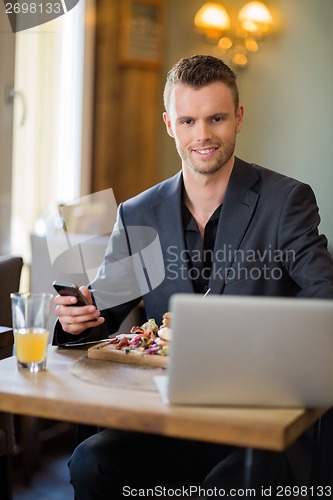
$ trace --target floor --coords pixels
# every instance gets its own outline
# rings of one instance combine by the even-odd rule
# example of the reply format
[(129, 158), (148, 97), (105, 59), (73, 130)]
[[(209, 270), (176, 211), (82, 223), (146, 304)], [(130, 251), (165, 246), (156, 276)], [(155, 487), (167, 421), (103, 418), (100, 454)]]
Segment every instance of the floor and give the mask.
[(69, 483), (67, 463), (70, 454), (58, 453), (52, 453), (45, 457), (42, 464), (41, 463), (31, 482), (31, 486), (26, 486), (21, 482), (17, 480), (14, 482), (13, 493), (13, 500), (73, 500), (74, 497), (72, 488)]
[[(13, 500), (74, 500), (73, 490), (69, 482), (69, 476), (67, 464), (72, 450), (74, 441), (73, 432), (69, 431), (59, 435), (55, 434), (51, 439), (42, 442), (40, 452), (37, 459), (31, 479), (28, 485), (23, 471), (22, 458), (19, 453), (14, 457), (13, 466)], [(48, 436), (51, 436), (49, 431)]]

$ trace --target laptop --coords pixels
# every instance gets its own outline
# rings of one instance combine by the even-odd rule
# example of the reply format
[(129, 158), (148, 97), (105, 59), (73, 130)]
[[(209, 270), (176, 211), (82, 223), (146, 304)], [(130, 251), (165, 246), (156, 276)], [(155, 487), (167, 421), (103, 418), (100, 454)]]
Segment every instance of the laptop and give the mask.
[(155, 377), (155, 381), (164, 401), (171, 404), (199, 405), (282, 407), (324, 407), (333, 405), (333, 300), (293, 298), (228, 296), (208, 296), (204, 298), (193, 294), (177, 294), (171, 298), (170, 309), (173, 314), (171, 350), (167, 375)]

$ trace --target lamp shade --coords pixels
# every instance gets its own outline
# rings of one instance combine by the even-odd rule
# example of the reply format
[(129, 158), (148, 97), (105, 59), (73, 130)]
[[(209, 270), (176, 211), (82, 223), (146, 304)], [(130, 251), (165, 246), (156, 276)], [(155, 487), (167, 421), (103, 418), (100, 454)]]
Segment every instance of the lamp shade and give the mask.
[(268, 9), (262, 2), (256, 1), (252, 1), (245, 4), (239, 12), (238, 19), (243, 30), (259, 35), (264, 35), (270, 32), (272, 28), (273, 21), (272, 16)]
[(219, 38), (224, 31), (229, 30), (230, 26), (230, 19), (228, 14), (225, 8), (220, 4), (215, 3), (207, 2), (198, 10), (195, 16), (194, 20), (194, 24), (197, 29), (206, 35), (209, 39), (215, 39)]

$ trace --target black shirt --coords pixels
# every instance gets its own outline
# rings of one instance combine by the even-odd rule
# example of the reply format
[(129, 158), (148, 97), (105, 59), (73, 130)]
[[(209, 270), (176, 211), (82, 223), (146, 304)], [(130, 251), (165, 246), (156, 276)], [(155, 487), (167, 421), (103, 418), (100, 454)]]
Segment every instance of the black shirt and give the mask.
[(209, 278), (211, 273), (211, 269), (213, 260), (213, 254), (216, 235), (218, 223), (222, 205), (218, 207), (211, 216), (205, 227), (203, 240), (202, 240), (197, 223), (188, 208), (183, 203), (183, 209), (182, 214), (186, 248), (188, 257), (189, 271), (189, 276), (192, 281), (195, 293), (205, 293), (208, 289)]

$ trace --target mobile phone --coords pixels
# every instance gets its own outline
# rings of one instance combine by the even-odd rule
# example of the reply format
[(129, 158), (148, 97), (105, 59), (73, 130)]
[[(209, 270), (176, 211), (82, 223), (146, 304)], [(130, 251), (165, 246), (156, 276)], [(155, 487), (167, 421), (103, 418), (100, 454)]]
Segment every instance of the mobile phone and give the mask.
[(89, 301), (86, 298), (79, 289), (79, 288), (75, 283), (62, 281), (54, 281), (53, 286), (59, 294), (59, 295), (64, 296), (73, 296), (77, 298), (78, 299), (76, 304), (74, 305), (79, 306), (90, 305)]

